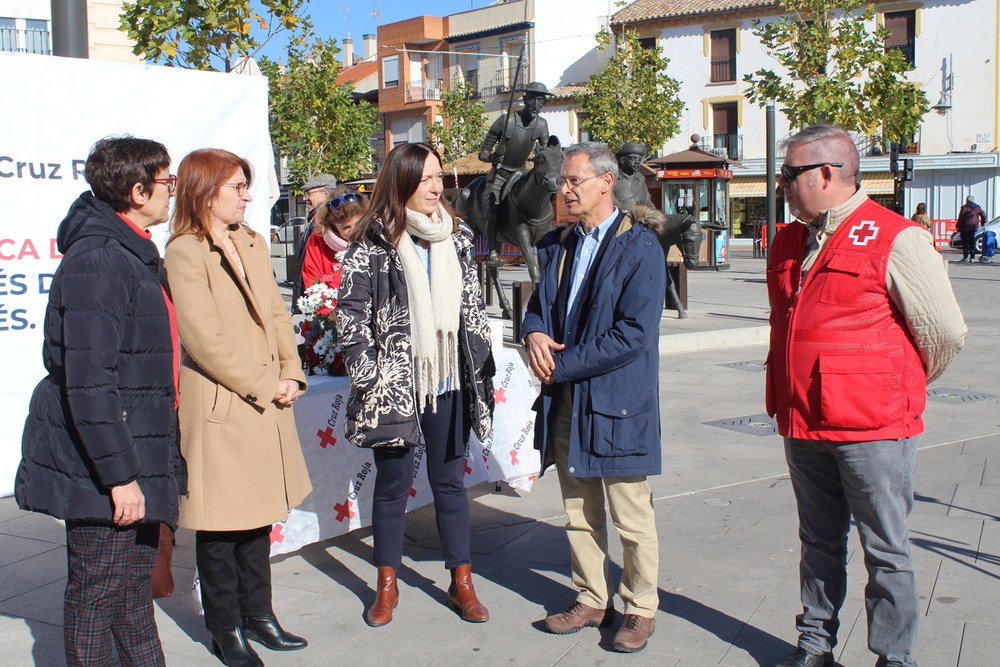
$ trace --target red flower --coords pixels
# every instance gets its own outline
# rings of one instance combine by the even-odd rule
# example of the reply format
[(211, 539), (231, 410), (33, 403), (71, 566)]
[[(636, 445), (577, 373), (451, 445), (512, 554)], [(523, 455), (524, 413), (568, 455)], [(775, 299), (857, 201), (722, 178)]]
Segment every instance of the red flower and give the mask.
[(317, 316), (326, 316), (333, 312), (335, 308), (328, 306), (324, 306), (316, 311)]

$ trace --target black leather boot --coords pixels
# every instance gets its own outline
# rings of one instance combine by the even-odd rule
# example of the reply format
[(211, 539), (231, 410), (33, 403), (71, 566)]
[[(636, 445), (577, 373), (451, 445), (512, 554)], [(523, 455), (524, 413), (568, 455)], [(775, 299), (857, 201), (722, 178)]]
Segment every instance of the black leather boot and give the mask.
[(248, 643), (240, 626), (229, 630), (211, 632), (212, 640), (212, 651), (219, 660), (228, 667), (264, 667), (264, 663)]
[(252, 616), (244, 616), (242, 628), (246, 637), (258, 642), (271, 650), (280, 651), (289, 651), (305, 648), (308, 644), (305, 639), (286, 632), (279, 624), (273, 613), (268, 615)]

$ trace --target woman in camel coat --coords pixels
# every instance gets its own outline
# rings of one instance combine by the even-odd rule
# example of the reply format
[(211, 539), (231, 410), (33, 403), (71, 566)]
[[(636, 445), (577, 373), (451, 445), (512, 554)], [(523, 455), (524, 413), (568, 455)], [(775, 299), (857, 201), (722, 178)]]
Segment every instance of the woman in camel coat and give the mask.
[(297, 435), (291, 404), (306, 387), (289, 316), (272, 275), (268, 247), (264, 239), (243, 224), (252, 170), (248, 162), (225, 150), (205, 149), (188, 154), (179, 167), (177, 203), (164, 265), (175, 304), (183, 352), (180, 374), (180, 413), (181, 447), (189, 466), (189, 493), (180, 502), (180, 526), (198, 531), (196, 549), (206, 624), (212, 635), (212, 649), (224, 664), (252, 667), (263, 664), (245, 639), (253, 639), (274, 650), (302, 649), (307, 642), (284, 631), (274, 617), (271, 602), (269, 535), (273, 523), (284, 520), (312, 489)]

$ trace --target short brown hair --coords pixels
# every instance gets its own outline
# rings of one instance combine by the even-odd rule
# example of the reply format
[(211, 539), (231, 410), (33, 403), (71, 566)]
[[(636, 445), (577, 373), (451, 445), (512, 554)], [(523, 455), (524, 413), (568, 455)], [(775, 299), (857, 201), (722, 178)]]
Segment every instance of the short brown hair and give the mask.
[(178, 181), (173, 215), (170, 223), (171, 239), (186, 234), (193, 234), (200, 240), (204, 239), (211, 229), (212, 219), (210, 207), (219, 190), (236, 168), (243, 171), (248, 188), (252, 182), (253, 170), (248, 161), (228, 151), (210, 148), (196, 150), (186, 156), (181, 162), (177, 173)]
[[(332, 195), (332, 199), (324, 205), (320, 206), (316, 212), (315, 221), (318, 226), (325, 230), (331, 229), (333, 225), (363, 216), (367, 209), (367, 201), (362, 194), (353, 192), (350, 188), (343, 185), (338, 185), (330, 191)], [(353, 202), (342, 201), (337, 208), (330, 207), (330, 203), (347, 194), (354, 194), (359, 198)]]
[(116, 212), (123, 213), (129, 211), (132, 205), (131, 192), (134, 185), (140, 183), (144, 193), (150, 192), (155, 184), (154, 180), (159, 172), (170, 167), (170, 157), (164, 145), (152, 140), (123, 135), (105, 137), (94, 144), (85, 165), (84, 176), (96, 198), (109, 204)]

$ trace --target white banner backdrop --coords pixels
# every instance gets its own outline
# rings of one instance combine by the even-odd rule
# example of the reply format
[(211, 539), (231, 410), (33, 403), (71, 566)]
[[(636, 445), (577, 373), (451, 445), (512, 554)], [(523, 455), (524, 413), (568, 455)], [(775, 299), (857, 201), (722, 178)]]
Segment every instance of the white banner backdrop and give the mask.
[[(82, 170), (91, 146), (104, 136), (125, 134), (157, 140), (166, 146), (172, 158), (171, 173), (189, 151), (207, 147), (227, 149), (248, 159), (256, 171), (246, 218), (251, 226), (268, 237), (273, 175), (273, 156), (268, 131), (267, 78), (102, 61), (0, 52), (0, 86), (4, 99), (0, 107), (0, 355), (3, 381), (0, 391), (0, 496), (11, 495), (20, 454), (21, 435), (31, 391), (45, 373), (42, 362), (42, 327), (48, 287), (59, 261), (54, 234), (72, 202), (88, 188)], [(167, 234), (166, 224), (152, 229), (153, 237), (162, 250)]]
[[(310, 388), (296, 403), (294, 408), (297, 428), (313, 489), (300, 506), (292, 510), (287, 521), (274, 525), (271, 534), (271, 555), (295, 551), (308, 544), (331, 538), (371, 524), (371, 508), (376, 472), (371, 451), (353, 446), (344, 435), (344, 419), (350, 383), (347, 377), (309, 377)], [(503, 347), (502, 342), (493, 341), (497, 371), (494, 381), (494, 430), (484, 443), (471, 434), (467, 447), (464, 482), (467, 488), (485, 481), (503, 481), (528, 492), (539, 472), (540, 456), (533, 443), (535, 414), (531, 407), (537, 395), (525, 365), (517, 351)], [(406, 509), (410, 511), (434, 502), (423, 463), (425, 451), (421, 448), (414, 455), (413, 483)]]

